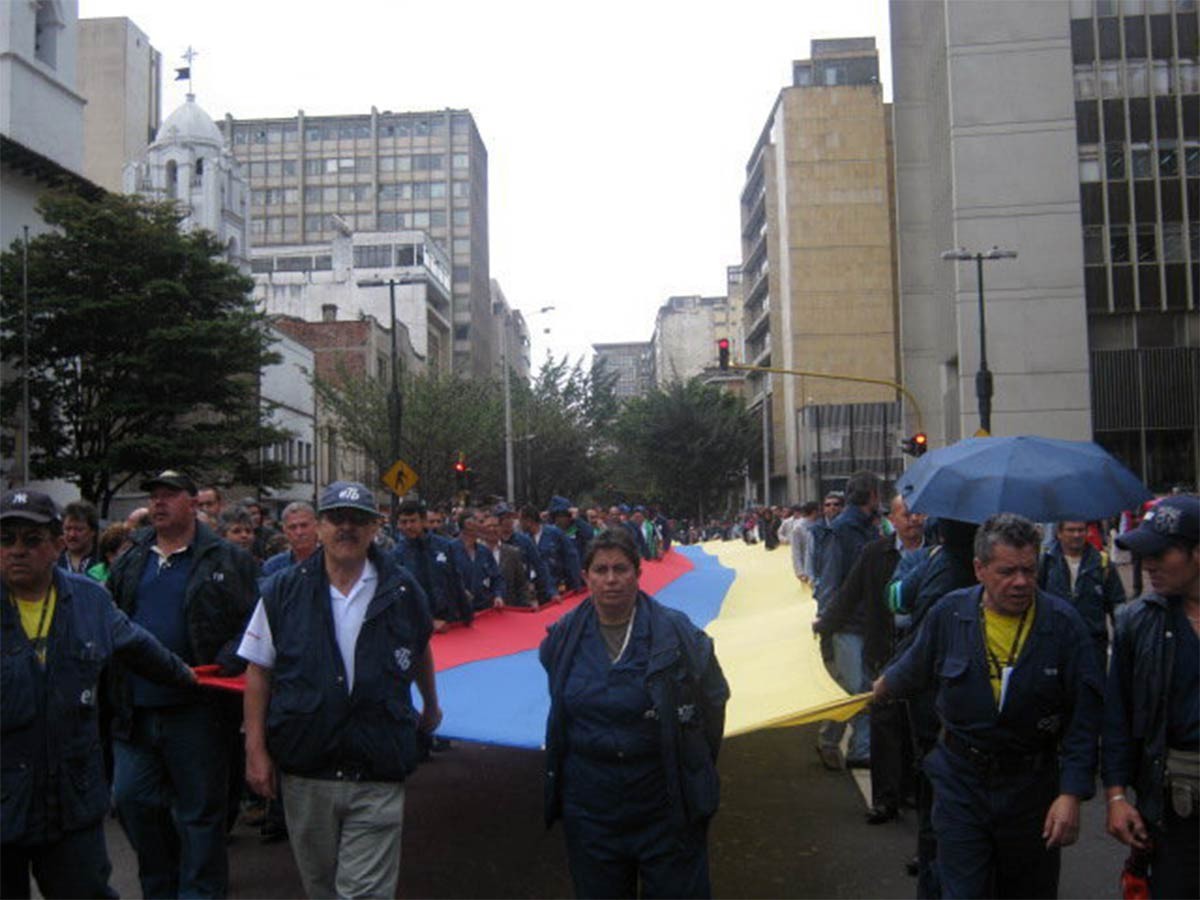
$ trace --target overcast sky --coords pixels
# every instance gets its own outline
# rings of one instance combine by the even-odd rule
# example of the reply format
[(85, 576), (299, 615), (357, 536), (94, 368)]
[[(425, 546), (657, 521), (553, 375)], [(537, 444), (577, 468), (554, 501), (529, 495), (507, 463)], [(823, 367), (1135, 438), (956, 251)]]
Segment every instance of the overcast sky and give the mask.
[[(310, 4), (293, 0), (80, 0), (80, 17), (128, 16), (161, 52), (168, 80), (188, 44), (197, 51), (193, 72), (197, 101), (218, 121), (227, 111), (236, 117), (293, 116), (298, 109), (317, 115), (460, 108), (472, 111), (488, 151), (491, 270), (511, 304), (527, 312), (551, 304), (556, 311), (530, 319), (536, 367), (548, 350), (578, 358), (595, 342), (649, 340), (658, 308), (670, 295), (724, 294), (726, 265), (740, 263), (738, 202), (747, 161), (779, 90), (790, 82), (792, 60), (808, 58), (813, 38), (874, 36), (880, 49), (885, 96), (891, 98), (887, 0), (742, 0), (736, 4), (646, 0), (583, 4), (569, 2), (346, 0)], [(164, 82), (163, 117), (184, 101), (186, 82)]]

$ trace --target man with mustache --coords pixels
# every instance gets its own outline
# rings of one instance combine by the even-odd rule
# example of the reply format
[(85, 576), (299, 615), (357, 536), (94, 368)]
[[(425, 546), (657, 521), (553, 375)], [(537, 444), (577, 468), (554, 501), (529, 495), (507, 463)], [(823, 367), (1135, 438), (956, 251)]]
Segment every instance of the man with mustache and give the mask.
[(874, 683), (875, 698), (909, 696), (934, 686), (942, 736), (923, 764), (934, 791), (933, 827), (937, 840), (937, 861), (943, 897), (1054, 897), (1057, 893), (1061, 849), (1078, 839), (1080, 801), (1094, 794), (1098, 734), (1102, 712), (1101, 678), (1086, 625), (1069, 602), (1036, 589), (1040, 533), (1032, 522), (1014, 514), (1000, 514), (986, 521), (976, 533), (974, 566), (979, 585), (947, 594), (927, 615), (912, 645)]
[[(311, 557), (262, 582), (262, 594), (237, 652), (248, 661), (244, 709), (248, 785), (258, 794), (274, 798), (278, 768), (290, 842), (308, 897), (394, 897), (398, 878), (406, 777), (417, 765), (417, 731), (432, 733), (441, 720), (429, 641), (434, 623), (426, 597), (417, 580), (390, 555), (373, 544), (379, 526), (375, 498), (361, 483), (338, 481), (326, 487), (319, 500), (318, 549)], [(413, 711), (410, 687), (415, 680), (424, 704), (419, 719)]]

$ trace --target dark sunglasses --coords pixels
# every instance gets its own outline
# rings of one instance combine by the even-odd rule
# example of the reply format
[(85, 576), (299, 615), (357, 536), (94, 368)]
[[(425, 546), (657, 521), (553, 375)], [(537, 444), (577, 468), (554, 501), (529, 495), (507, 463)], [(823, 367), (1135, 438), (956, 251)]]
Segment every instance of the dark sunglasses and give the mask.
[(336, 526), (344, 525), (367, 526), (377, 521), (377, 516), (364, 511), (345, 508), (337, 508), (321, 513), (322, 517)]
[(0, 532), (0, 547), (6, 548), (13, 548), (19, 541), (26, 549), (35, 550), (53, 538), (45, 531), (26, 531), (22, 532)]

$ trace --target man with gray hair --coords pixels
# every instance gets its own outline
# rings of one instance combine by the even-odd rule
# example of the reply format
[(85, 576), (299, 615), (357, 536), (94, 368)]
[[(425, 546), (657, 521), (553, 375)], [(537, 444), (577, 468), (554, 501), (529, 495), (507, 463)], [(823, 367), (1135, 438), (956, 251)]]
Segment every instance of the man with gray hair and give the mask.
[(288, 541), (289, 549), (270, 557), (263, 564), (261, 574), (265, 577), (304, 561), (314, 554), (318, 547), (316, 514), (311, 504), (301, 501), (295, 501), (287, 505), (283, 511), (281, 518), (284, 533)]
[(922, 763), (935, 791), (933, 822), (943, 897), (1054, 897), (1057, 892), (1061, 849), (1078, 839), (1080, 801), (1093, 796), (1102, 705), (1100, 676), (1085, 623), (1069, 602), (1036, 589), (1040, 530), (1027, 519), (1010, 513), (991, 517), (976, 533), (974, 566), (979, 585), (949, 593), (929, 612), (912, 645), (874, 683), (875, 698), (905, 697), (935, 686), (942, 738)]

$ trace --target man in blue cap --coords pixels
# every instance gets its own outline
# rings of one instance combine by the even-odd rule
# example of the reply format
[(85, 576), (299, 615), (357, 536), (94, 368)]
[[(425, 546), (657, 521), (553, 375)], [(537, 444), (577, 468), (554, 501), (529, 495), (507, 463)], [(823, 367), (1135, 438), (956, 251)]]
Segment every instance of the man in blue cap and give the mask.
[(470, 581), (469, 561), (460, 547), (455, 547), (450, 539), (427, 529), (427, 512), (425, 504), (419, 500), (407, 500), (400, 504), (397, 513), (398, 536), (392, 553), (398, 563), (409, 571), (418, 581), (428, 599), (434, 619), (435, 630), (443, 630), (448, 622), (468, 623), (473, 620), (474, 610), (468, 588)]
[[(310, 558), (265, 580), (259, 601), (237, 652), (248, 662), (245, 697), (246, 781), (256, 793), (274, 798), (278, 768), (292, 849), (308, 897), (394, 897), (398, 878), (406, 777), (417, 767), (417, 731), (432, 733), (441, 720), (430, 640), (433, 620), (422, 587), (394, 558), (373, 545), (379, 517), (372, 492), (360, 483), (339, 481), (323, 490), (318, 504), (320, 549)], [(415, 681), (424, 703), (419, 718), (413, 710), (411, 686)]]
[(556, 495), (552, 497), (548, 508), (548, 512), (552, 523), (574, 541), (579, 561), (585, 557), (587, 548), (595, 534), (594, 530), (584, 517), (575, 513), (568, 498)]
[(1102, 744), (1102, 777), (1107, 797), (1108, 833), (1133, 849), (1148, 867), (1150, 897), (1184, 897), (1200, 895), (1200, 499), (1195, 495), (1168, 496), (1153, 507), (1139, 527), (1117, 538), (1117, 545), (1138, 555), (1151, 590), (1118, 614), (1105, 697), (1105, 716)]
[(520, 520), (522, 532), (532, 540), (549, 572), (552, 583), (559, 592), (578, 590), (583, 587), (580, 560), (573, 540), (556, 526), (542, 522), (536, 507), (528, 505), (521, 509)]
[(497, 518), (502, 543), (515, 547), (520, 551), (528, 577), (529, 582), (533, 589), (537, 603), (553, 602), (559, 598), (557, 586), (544, 559), (541, 555), (534, 541), (527, 535), (515, 529), (517, 514), (510, 505), (502, 501), (496, 504), (493, 511)]

